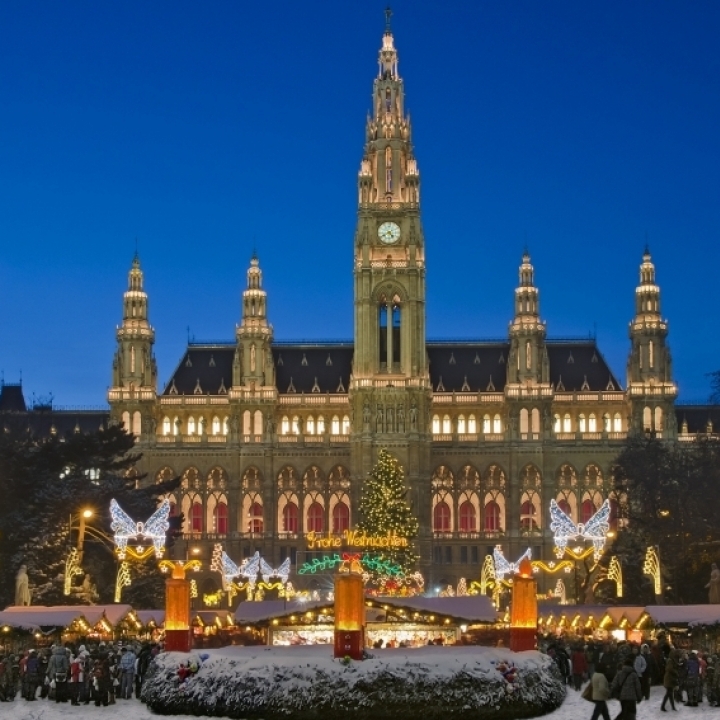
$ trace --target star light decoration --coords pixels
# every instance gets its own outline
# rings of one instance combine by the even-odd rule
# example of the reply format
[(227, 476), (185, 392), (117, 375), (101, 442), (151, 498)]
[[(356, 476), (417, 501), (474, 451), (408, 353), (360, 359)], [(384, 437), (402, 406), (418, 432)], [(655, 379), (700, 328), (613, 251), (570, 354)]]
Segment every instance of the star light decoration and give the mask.
[(132, 549), (127, 546), (132, 539), (138, 543), (133, 552), (129, 553), (139, 559), (143, 559), (153, 551), (143, 547), (143, 540), (151, 541), (157, 559), (163, 558), (167, 531), (169, 527), (168, 519), (171, 507), (168, 499), (164, 500), (158, 508), (145, 523), (134, 521), (119, 505), (116, 500), (112, 499), (110, 504), (111, 524), (118, 556), (122, 561)]
[[(557, 558), (562, 558), (570, 541), (580, 537), (593, 543), (595, 561), (599, 560), (606, 542), (607, 534), (609, 530), (609, 520), (611, 509), (609, 499), (605, 500), (598, 511), (585, 523), (576, 524), (560, 507), (553, 498), (550, 502), (550, 509), (551, 521), (550, 528), (554, 534), (555, 550)], [(574, 551), (578, 553), (579, 548)]]

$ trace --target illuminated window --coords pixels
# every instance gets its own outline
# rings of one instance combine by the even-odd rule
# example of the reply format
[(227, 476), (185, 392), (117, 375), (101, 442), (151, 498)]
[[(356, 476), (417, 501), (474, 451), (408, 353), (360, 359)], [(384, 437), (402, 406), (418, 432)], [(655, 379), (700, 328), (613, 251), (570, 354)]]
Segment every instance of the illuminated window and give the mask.
[(344, 502), (338, 502), (333, 509), (332, 516), (332, 532), (338, 534), (339, 534), (349, 529), (349, 522), (350, 516), (349, 509)]
[(306, 430), (307, 434), (311, 435), (315, 435), (315, 422), (314, 418), (311, 414), (307, 419), (306, 424)]
[(169, 436), (172, 431), (171, 422), (169, 417), (164, 417), (162, 425), (162, 434), (165, 436)]
[(588, 419), (588, 432), (592, 433), (597, 432), (597, 420), (595, 414), (591, 412)]
[(645, 407), (643, 410), (643, 427), (645, 431), (650, 431), (652, 428), (652, 413), (651, 408)]
[(568, 433), (572, 432), (572, 424), (571, 417), (567, 412), (563, 419), (563, 432)]
[(173, 427), (172, 429), (173, 435), (177, 436), (179, 432), (180, 425), (180, 421), (178, 417), (175, 417), (173, 421)]
[(503, 432), (502, 427), (502, 422), (500, 414), (496, 414), (493, 419), (493, 434), (500, 434)]
[(450, 434), (452, 431), (450, 415), (444, 415), (442, 423), (442, 432), (445, 434)]
[(661, 407), (656, 407), (654, 411), (655, 430), (659, 432), (663, 430), (663, 411)]
[(527, 434), (529, 431), (529, 414), (527, 408), (522, 408), (520, 411), (520, 432), (523, 434)]
[(439, 415), (433, 415), (432, 422), (432, 433), (435, 434), (440, 434), (440, 419)]
[(203, 533), (203, 508), (202, 503), (196, 502), (192, 504), (190, 516), (191, 524), (191, 533)]
[(216, 415), (212, 420), (211, 431), (213, 435), (219, 435), (221, 430), (221, 425), (220, 420)]
[(263, 519), (263, 508), (261, 504), (257, 502), (255, 502), (250, 506), (248, 528), (249, 532), (254, 533), (262, 533), (264, 524)]
[(578, 418), (579, 432), (584, 434), (587, 430), (586, 429), (586, 420), (585, 415), (581, 413)]
[(483, 418), (483, 422), (482, 429), (483, 434), (490, 434), (491, 432), (491, 419), (489, 415), (485, 415)]
[(622, 432), (622, 418), (620, 413), (616, 413), (613, 418), (613, 430), (616, 432)]
[(476, 513), (475, 508), (470, 501), (464, 501), (459, 508), (459, 518), (460, 530), (466, 532), (475, 532), (477, 528), (476, 521)]
[(435, 506), (433, 516), (433, 528), (435, 532), (449, 532), (450, 530), (451, 516), (450, 509), (446, 502), (442, 501)]
[(595, 513), (596, 509), (594, 504), (589, 498), (583, 501), (581, 508), (581, 521), (584, 525), (592, 518)]
[(340, 435), (340, 421), (338, 416), (333, 416), (331, 422), (331, 435)]
[(320, 415), (317, 420), (316, 429), (318, 435), (326, 434), (325, 433), (325, 423), (324, 419), (322, 415)]
[(226, 503), (220, 502), (215, 506), (214, 513), (214, 517), (215, 533), (222, 535), (226, 535), (228, 531), (228, 509)]
[(468, 419), (468, 434), (477, 434), (477, 424), (475, 415), (471, 414)]
[(283, 532), (298, 533), (298, 508), (296, 504), (292, 502), (288, 502), (283, 509)]
[(289, 433), (290, 429), (290, 422), (288, 416), (283, 416), (281, 422), (281, 435), (286, 435)]
[(189, 417), (187, 423), (187, 429), (188, 435), (194, 435), (196, 431), (196, 425), (194, 417)]
[(457, 422), (457, 432), (461, 435), (466, 434), (467, 430), (466, 429), (466, 420), (464, 415), (459, 415)]
[(323, 533), (324, 529), (324, 511), (322, 506), (317, 502), (313, 502), (309, 507), (307, 513), (307, 523), (306, 530), (309, 532)]
[(604, 432), (612, 432), (612, 422), (611, 417), (608, 412), (603, 415), (603, 428)]
[(532, 530), (538, 528), (536, 517), (536, 510), (535, 506), (531, 501), (527, 500), (521, 504), (521, 510), (520, 525), (523, 530)]
[(490, 501), (485, 505), (484, 512), (484, 530), (490, 532), (497, 532), (501, 531), (500, 520), (500, 506), (494, 501)]
[(531, 412), (531, 429), (533, 433), (540, 433), (540, 413), (537, 408), (533, 408)]
[(223, 435), (227, 436), (229, 432), (229, 417), (224, 417), (223, 422), (222, 431)]
[(342, 434), (345, 435), (349, 435), (350, 433), (350, 419), (348, 415), (344, 415), (346, 416), (343, 416), (342, 425)]
[(292, 421), (292, 434), (298, 435), (300, 434), (301, 422), (299, 416), (293, 416)]
[(561, 431), (561, 418), (559, 414), (555, 414), (554, 416), (553, 429), (555, 433), (560, 433)]

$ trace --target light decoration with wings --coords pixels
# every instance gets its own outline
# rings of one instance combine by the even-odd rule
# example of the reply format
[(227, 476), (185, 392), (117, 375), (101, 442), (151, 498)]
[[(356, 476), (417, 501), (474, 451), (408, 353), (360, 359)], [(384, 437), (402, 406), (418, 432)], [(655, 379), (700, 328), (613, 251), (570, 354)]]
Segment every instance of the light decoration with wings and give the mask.
[(595, 561), (599, 560), (606, 542), (607, 534), (609, 530), (609, 521), (611, 510), (609, 498), (605, 500), (598, 511), (585, 523), (575, 523), (560, 507), (553, 498), (550, 502), (551, 528), (554, 535), (556, 557), (561, 558), (564, 554), (569, 541), (580, 537), (593, 543)]
[[(142, 560), (148, 557), (154, 551), (156, 557), (160, 559), (164, 556), (166, 535), (169, 528), (168, 518), (171, 508), (169, 500), (165, 499), (158, 508), (145, 523), (134, 521), (119, 505), (116, 500), (112, 499), (110, 504), (111, 524), (118, 557), (123, 561), (128, 554), (135, 559)], [(144, 547), (144, 541), (149, 541), (153, 547)], [(133, 540), (133, 545), (129, 547), (129, 542)]]
[(514, 563), (507, 560), (504, 555), (501, 546), (497, 545), (493, 551), (494, 570), (495, 578), (501, 580), (507, 575), (511, 576), (518, 573), (521, 562), (526, 558), (529, 562), (532, 558), (532, 552), (530, 547)]
[[(215, 544), (211, 562), (211, 570), (219, 572), (222, 579), (222, 589), (227, 595), (229, 606), (239, 591), (245, 590), (248, 600), (261, 600), (266, 590), (277, 589), (280, 597), (285, 597), (285, 590), (290, 573), (291, 562), (289, 557), (276, 569), (266, 562), (257, 551), (254, 555), (246, 559), (239, 565), (234, 562), (223, 549), (222, 544)], [(237, 582), (235, 578), (243, 578), (246, 582)], [(279, 582), (270, 582), (272, 578), (277, 578)], [(259, 576), (263, 579), (258, 581)]]
[(260, 557), (260, 573), (265, 583), (269, 583), (270, 578), (279, 578), (283, 585), (287, 583), (290, 573), (291, 562), (288, 556), (277, 569), (272, 568), (264, 559)]

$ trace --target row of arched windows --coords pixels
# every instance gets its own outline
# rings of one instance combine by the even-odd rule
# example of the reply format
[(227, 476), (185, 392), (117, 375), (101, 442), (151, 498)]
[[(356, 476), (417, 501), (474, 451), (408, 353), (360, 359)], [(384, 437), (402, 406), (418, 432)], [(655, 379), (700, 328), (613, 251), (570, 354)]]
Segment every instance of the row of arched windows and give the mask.
[[(478, 433), (478, 421), (474, 413), (467, 416), (460, 414), (455, 418), (455, 426), (459, 435)], [(480, 426), (483, 434), (501, 434), (503, 431), (503, 423), (500, 414), (496, 414), (493, 416), (487, 414), (482, 417)], [(436, 414), (432, 418), (432, 433), (436, 435), (441, 434), (449, 434), (453, 433), (453, 420), (449, 414), (442, 415)]]
[(583, 413), (578, 414), (574, 419), (568, 412), (562, 415), (555, 413), (553, 428), (555, 433), (571, 433), (575, 432), (584, 433), (611, 432), (623, 432), (623, 423), (622, 416), (618, 411), (613, 415), (606, 413), (600, 418), (594, 413), (590, 412), (587, 416)]
[(324, 435), (329, 431), (331, 435), (350, 435), (350, 419), (348, 415), (341, 416), (333, 415), (328, 424), (322, 414), (316, 417), (312, 415), (302, 418), (297, 415), (291, 417), (287, 416), (282, 417), (280, 425), (280, 435), (299, 435), (303, 434), (312, 435)]

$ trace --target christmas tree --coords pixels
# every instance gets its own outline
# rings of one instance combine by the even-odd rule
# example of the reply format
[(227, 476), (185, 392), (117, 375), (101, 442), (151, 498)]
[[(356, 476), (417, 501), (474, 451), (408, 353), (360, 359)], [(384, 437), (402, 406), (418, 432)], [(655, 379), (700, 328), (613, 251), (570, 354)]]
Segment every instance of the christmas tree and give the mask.
[(380, 449), (377, 462), (366, 480), (360, 504), (360, 521), (357, 528), (372, 536), (384, 536), (390, 533), (407, 539), (408, 543), (406, 547), (402, 547), (382, 549), (379, 554), (381, 558), (399, 566), (406, 575), (413, 573), (419, 556), (414, 551), (413, 540), (418, 536), (418, 520), (414, 515), (406, 498), (407, 490), (405, 483), (403, 470), (397, 459), (386, 450)]

